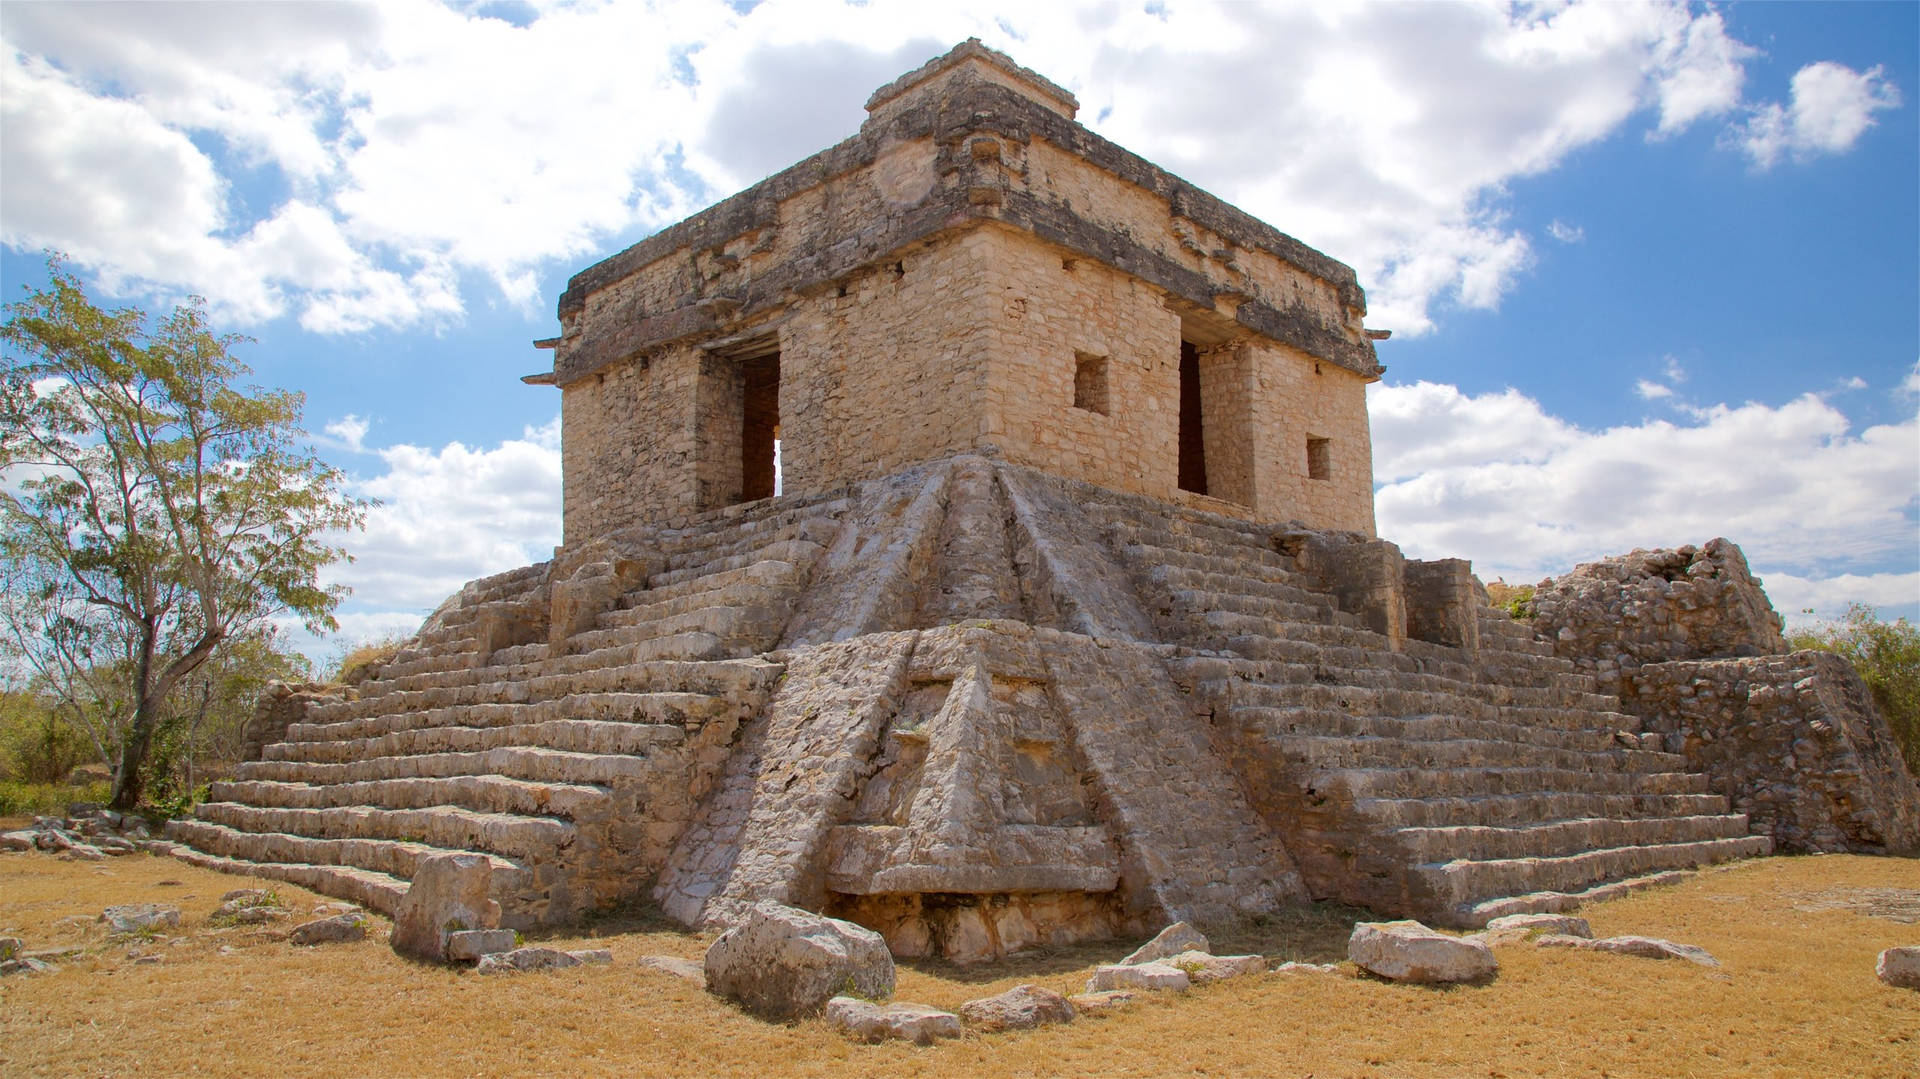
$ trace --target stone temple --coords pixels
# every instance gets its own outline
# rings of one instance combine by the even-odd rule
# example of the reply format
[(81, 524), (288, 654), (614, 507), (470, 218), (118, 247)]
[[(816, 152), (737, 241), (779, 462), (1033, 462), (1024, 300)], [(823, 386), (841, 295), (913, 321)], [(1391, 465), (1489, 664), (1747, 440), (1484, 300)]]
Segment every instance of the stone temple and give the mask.
[[(565, 539), (551, 561), (469, 583), (393, 659), (356, 688), (281, 687), (259, 707), (249, 762), (173, 833), (197, 863), (293, 881), (390, 912), (420, 858), (450, 850), (486, 853), (508, 926), (561, 922), (606, 905), (643, 900), (687, 925), (720, 923), (741, 904), (770, 898), (878, 928), (897, 955), (982, 959), (1028, 946), (1149, 931), (1175, 918), (1215, 923), (1324, 897), (1461, 927), (1512, 911), (1558, 909), (1708, 863), (1781, 849), (1910, 850), (1920, 845), (1920, 801), (1850, 670), (1802, 670), (1779, 643), (1778, 622), (1730, 544), (1604, 578), (1554, 609), (1602, 613), (1548, 639), (1492, 607), (1463, 560), (1414, 561), (1375, 536), (1365, 387), (1382, 373), (1353, 271), (1077, 125), (1074, 95), (972, 40), (875, 92), (858, 134), (576, 275), (561, 298), (551, 370), (527, 378), (563, 395)], [(1757, 632), (1693, 633), (1692, 626), (1757, 597)], [(1666, 650), (1628, 655), (1615, 628), (1628, 625)], [(1649, 630), (1620, 614), (1619, 594), (1634, 610), (1672, 612)], [(1740, 749), (1759, 709), (1776, 737)], [(1706, 708), (1689, 693), (1707, 684), (1726, 691)]]

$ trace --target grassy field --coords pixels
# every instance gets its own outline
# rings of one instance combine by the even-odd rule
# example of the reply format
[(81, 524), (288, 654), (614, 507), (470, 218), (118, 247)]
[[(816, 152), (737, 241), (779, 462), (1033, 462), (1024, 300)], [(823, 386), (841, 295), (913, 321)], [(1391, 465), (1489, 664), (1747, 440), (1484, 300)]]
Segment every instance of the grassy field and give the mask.
[[(634, 966), (644, 953), (700, 956), (706, 940), (636, 918), (610, 918), (552, 942), (612, 949), (614, 965), (489, 978), (402, 961), (385, 947), (385, 921), (366, 942), (298, 950), (251, 927), (213, 928), (206, 921), (225, 890), (262, 884), (143, 855), (91, 865), (34, 854), (0, 855), (0, 934), (22, 936), (30, 949), (81, 948), (57, 973), (0, 979), (0, 1075), (301, 1076), (637, 1075), (954, 1076), (1652, 1076), (1920, 1076), (1920, 993), (1883, 987), (1872, 974), (1878, 950), (1920, 943), (1920, 861), (1842, 856), (1767, 859), (1707, 872), (1686, 883), (1588, 908), (1597, 935), (1650, 934), (1707, 947), (1722, 968), (1512, 945), (1500, 949), (1501, 974), (1490, 985), (1436, 990), (1343, 976), (1267, 975), (1144, 1000), (1118, 1013), (1037, 1032), (972, 1037), (926, 1049), (851, 1044), (814, 1021), (783, 1027), (753, 1020), (687, 982)], [(969, 970), (935, 963), (902, 966), (897, 997), (947, 1007), (1028, 981), (1075, 993), (1093, 964), (1118, 958), (1135, 942), (1115, 942)], [(1259, 951), (1274, 958), (1337, 961), (1359, 912), (1323, 904), (1215, 937), (1215, 952)], [(185, 922), (170, 938), (109, 942), (91, 918), (106, 904), (149, 901), (179, 905)], [(303, 912), (326, 897), (275, 884), (285, 904)]]

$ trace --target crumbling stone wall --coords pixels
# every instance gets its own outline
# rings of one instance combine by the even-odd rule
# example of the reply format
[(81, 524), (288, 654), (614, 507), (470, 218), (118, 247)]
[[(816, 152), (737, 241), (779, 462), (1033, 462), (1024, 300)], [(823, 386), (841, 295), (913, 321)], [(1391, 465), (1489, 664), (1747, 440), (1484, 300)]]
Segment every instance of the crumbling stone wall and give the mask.
[(1722, 538), (1701, 546), (1639, 551), (1579, 566), (1563, 578), (1544, 580), (1534, 595), (1534, 626), (1562, 655), (1595, 672), (1604, 688), (1619, 693), (1626, 710), (1639, 716), (1646, 731), (1665, 733), (1671, 751), (1685, 753), (1690, 769), (1710, 774), (1716, 789), (1784, 851), (1920, 851), (1920, 790), (1904, 768), (1890, 730), (1851, 666), (1842, 657), (1809, 651), (1787, 655), (1781, 621), (1737, 546)]
[(256, 701), (253, 713), (243, 731), (242, 761), (259, 761), (264, 746), (283, 740), (289, 724), (304, 722), (309, 708), (319, 704), (333, 703), (349, 698), (354, 690), (343, 685), (320, 683), (291, 683), (272, 681)]
[(1700, 546), (1644, 550), (1580, 565), (1569, 574), (1540, 582), (1533, 599), (1535, 630), (1555, 643), (1556, 653), (1588, 667), (1611, 689), (1621, 674), (1645, 663), (1780, 654), (1787, 650), (1780, 616), (1775, 612), (1737, 545), (1721, 537)]
[(1686, 754), (1690, 769), (1707, 772), (1736, 811), (1746, 813), (1755, 827), (1772, 835), (1776, 850), (1787, 852), (1836, 851), (1920, 854), (1920, 790), (1905, 769), (1886, 721), (1874, 707), (1868, 690), (1845, 659), (1830, 653), (1803, 650), (1789, 655), (1713, 661), (1681, 661), (1643, 665), (1623, 679), (1623, 704), (1643, 717), (1645, 730), (1666, 733), (1670, 749)]

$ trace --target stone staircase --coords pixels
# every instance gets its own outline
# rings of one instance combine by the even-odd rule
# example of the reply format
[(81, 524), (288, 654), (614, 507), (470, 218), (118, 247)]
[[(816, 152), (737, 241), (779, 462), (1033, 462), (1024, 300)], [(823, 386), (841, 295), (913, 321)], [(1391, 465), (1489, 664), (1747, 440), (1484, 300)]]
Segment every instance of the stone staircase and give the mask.
[(479, 852), (493, 859), (492, 888), (510, 927), (563, 922), (590, 908), (632, 896), (662, 865), (671, 846), (727, 759), (740, 725), (758, 713), (783, 667), (756, 657), (777, 647), (788, 616), (844, 503), (818, 499), (798, 505), (759, 504), (757, 514), (731, 510), (639, 538), (657, 567), (551, 656), (544, 623), (552, 567), (546, 563), (473, 582), (436, 614), (418, 636), (349, 699), (315, 706), (227, 782), (217, 783), (192, 820), (173, 822), (169, 835), (191, 847), (181, 857), (211, 867), (290, 881), (390, 913), (422, 858), (444, 852)]
[(1476, 926), (1504, 913), (1560, 909), (1698, 865), (1768, 852), (1767, 837), (1749, 835), (1747, 822), (1654, 736), (1640, 736), (1639, 722), (1524, 627), (1490, 608), (1477, 610), (1478, 648), (1464, 649), (1376, 634), (1249, 525), (1203, 512), (1117, 497), (1087, 507), (1103, 523), (1165, 639), (1190, 650), (1172, 666), (1187, 689), (1213, 703), (1219, 747), (1249, 787), (1249, 798), (1283, 836), (1313, 894), (1456, 926)]

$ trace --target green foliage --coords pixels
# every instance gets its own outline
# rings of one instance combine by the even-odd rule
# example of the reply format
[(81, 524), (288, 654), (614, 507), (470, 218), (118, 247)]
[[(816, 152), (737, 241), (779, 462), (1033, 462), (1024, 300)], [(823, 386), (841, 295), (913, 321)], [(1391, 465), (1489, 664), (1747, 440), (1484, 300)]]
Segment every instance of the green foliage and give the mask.
[(300, 443), (300, 395), (237, 385), (249, 370), (231, 354), (241, 338), (213, 333), (197, 300), (154, 323), (139, 309), (101, 310), (55, 258), (48, 287), (7, 306), (0, 337), (7, 365), (0, 372), (0, 471), (22, 479), (0, 493), (0, 624), (16, 665), (32, 670), (63, 714), (115, 761), (114, 807), (129, 810), (139, 801), (149, 772), (147, 758), (181, 684), (234, 640), (259, 631), (277, 614), (292, 613), (314, 630), (337, 628), (332, 615), (345, 590), (319, 584), (319, 570), (346, 555), (330, 539), (362, 522), (366, 504), (342, 493), (342, 476)]
[(40, 815), (63, 815), (68, 804), (79, 802), (104, 803), (111, 793), (111, 784), (104, 781), (75, 786), (62, 783), (28, 783), (0, 779), (0, 817)]
[(1502, 579), (1486, 585), (1491, 605), (1502, 610), (1515, 620), (1530, 620), (1534, 614), (1533, 600), (1535, 593), (1535, 585), (1509, 585)]
[(73, 769), (89, 757), (91, 748), (83, 736), (35, 693), (24, 691), (0, 692), (0, 777), (28, 784), (56, 784), (66, 779)]
[(1851, 661), (1892, 729), (1910, 773), (1920, 778), (1920, 630), (1903, 617), (1890, 623), (1882, 620), (1873, 606), (1852, 603), (1840, 622), (1788, 634), (1788, 643), (1795, 649), (1816, 649), (1835, 652)]

